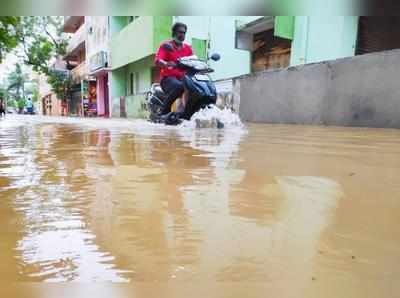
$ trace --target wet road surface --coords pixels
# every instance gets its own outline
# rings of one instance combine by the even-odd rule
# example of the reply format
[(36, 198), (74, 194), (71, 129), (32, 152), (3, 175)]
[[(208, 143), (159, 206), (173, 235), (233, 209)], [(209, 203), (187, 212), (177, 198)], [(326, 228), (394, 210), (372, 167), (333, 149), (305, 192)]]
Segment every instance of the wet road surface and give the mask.
[(224, 130), (167, 128), (139, 121), (92, 119), (87, 120), (20, 116), (12, 116), (0, 121), (0, 281), (7, 296), (60, 297), (61, 290), (66, 297), (197, 297), (399, 297), (400, 255), (400, 131), (396, 130), (272, 125), (248, 125), (246, 131), (236, 126)]

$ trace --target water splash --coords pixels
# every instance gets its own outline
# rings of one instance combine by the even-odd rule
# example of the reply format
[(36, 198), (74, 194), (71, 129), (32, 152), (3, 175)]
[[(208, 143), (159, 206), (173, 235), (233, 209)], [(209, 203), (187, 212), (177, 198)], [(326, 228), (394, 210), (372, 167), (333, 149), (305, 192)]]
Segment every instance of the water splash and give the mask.
[(192, 117), (190, 121), (184, 121), (180, 126), (194, 129), (197, 128), (218, 128), (218, 122), (222, 123), (225, 128), (240, 128), (244, 129), (244, 125), (241, 121), (238, 115), (227, 108), (221, 109), (216, 106), (210, 106), (195, 113)]

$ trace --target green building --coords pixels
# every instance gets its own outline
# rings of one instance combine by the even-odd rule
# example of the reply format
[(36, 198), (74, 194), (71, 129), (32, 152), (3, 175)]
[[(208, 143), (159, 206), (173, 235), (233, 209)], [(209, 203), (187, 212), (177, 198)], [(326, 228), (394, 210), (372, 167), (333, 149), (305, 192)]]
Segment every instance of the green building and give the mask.
[(216, 71), (211, 75), (217, 82), (217, 90), (220, 83), (224, 83), (225, 91), (233, 87), (228, 83), (231, 78), (255, 72), (329, 60), (400, 47), (397, 36), (400, 22), (398, 17), (317, 16), (155, 16), (110, 17), (110, 60), (111, 64), (110, 87), (110, 99), (111, 113), (113, 117), (142, 117), (146, 114), (143, 107), (145, 95), (152, 83), (158, 81), (158, 71), (154, 66), (154, 56), (161, 41), (171, 38), (170, 27), (176, 20), (188, 24), (187, 42), (191, 44), (197, 56), (205, 58), (216, 51), (223, 58), (217, 62), (209, 62)]
[(110, 17), (110, 56), (111, 64), (110, 89), (111, 115), (114, 117), (140, 117), (144, 98), (144, 93), (148, 90), (155, 72), (153, 63), (154, 55), (160, 42), (169, 36), (168, 29), (172, 23), (172, 17), (133, 16), (129, 17)]
[(118, 17), (110, 17), (110, 59), (112, 71), (110, 77), (110, 91), (111, 111), (113, 117), (130, 117), (135, 118), (144, 116), (144, 103), (145, 95), (152, 83), (158, 81), (158, 71), (154, 65), (154, 56), (161, 42), (171, 38), (171, 27), (174, 21), (184, 21), (189, 27), (186, 42), (191, 44), (196, 55), (205, 59), (211, 52), (219, 52), (223, 58), (220, 63), (211, 63), (216, 70), (212, 78), (219, 80), (249, 73), (251, 54), (248, 50), (237, 49), (235, 45), (236, 27), (239, 20), (244, 21), (253, 20), (260, 17), (200, 17), (156, 16), (138, 16)]
[(283, 16), (275, 18), (276, 29), (275, 30), (275, 35), (291, 40), (290, 66), (296, 65), (319, 62), (358, 55), (400, 48), (400, 17), (396, 16), (339, 16), (326, 15), (322, 16)]

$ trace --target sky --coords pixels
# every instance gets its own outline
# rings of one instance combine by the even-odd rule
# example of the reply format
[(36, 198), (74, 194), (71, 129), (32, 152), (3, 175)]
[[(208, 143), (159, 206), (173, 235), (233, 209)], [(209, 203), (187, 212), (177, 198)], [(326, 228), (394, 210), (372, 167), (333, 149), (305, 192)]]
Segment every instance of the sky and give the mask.
[[(4, 81), (7, 77), (9, 73), (13, 71), (15, 67), (15, 65), (18, 61), (18, 58), (15, 53), (17, 51), (21, 51), (18, 47), (13, 51), (9, 53), (4, 57), (3, 61), (0, 65), (0, 84), (4, 82)], [(32, 71), (30, 67), (23, 65), (22, 65), (24, 72), (31, 76), (32, 72)], [(49, 26), (48, 30), (55, 36), (56, 34), (55, 28)]]
[(19, 60), (18, 59), (14, 54), (10, 53), (3, 59), (3, 61), (0, 65), (0, 82), (3, 82), (7, 76), (14, 68), (15, 63)]
[[(15, 65), (18, 61), (18, 57), (13, 53), (12, 52), (7, 54), (3, 61), (0, 65), (0, 84), (4, 82), (6, 79), (9, 73), (13, 71), (15, 69)], [(30, 68), (23, 65), (23, 70), (30, 75), (31, 73)]]

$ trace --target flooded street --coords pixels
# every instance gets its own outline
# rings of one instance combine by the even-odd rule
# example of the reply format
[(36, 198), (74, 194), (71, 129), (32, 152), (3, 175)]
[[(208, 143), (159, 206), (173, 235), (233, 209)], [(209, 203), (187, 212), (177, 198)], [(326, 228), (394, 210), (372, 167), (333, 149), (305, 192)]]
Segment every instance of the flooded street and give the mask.
[[(31, 287), (29, 297), (50, 297), (53, 287), (62, 286), (67, 297), (91, 297), (87, 284), (99, 285), (96, 297), (308, 297), (381, 297), (399, 297), (400, 256), (400, 130), (270, 125), (248, 125), (245, 130), (235, 127), (220, 130), (164, 127), (141, 121), (10, 116), (0, 124), (0, 284), (9, 285), (22, 283)], [(46, 282), (46, 296), (40, 288)]]

